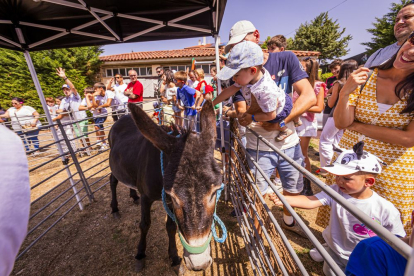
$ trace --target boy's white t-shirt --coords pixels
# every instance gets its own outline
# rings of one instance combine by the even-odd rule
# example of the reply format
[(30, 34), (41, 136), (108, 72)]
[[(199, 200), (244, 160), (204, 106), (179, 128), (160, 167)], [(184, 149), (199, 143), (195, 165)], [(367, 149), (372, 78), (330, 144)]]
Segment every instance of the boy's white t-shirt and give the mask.
[[(95, 100), (99, 107), (100, 106), (104, 104), (108, 101), (109, 98), (114, 98), (114, 93), (111, 91), (107, 90), (104, 96), (98, 95), (99, 96), (95, 96)], [(102, 108), (101, 107), (100, 112), (96, 109), (93, 112), (93, 117), (97, 117), (103, 115), (107, 115), (107, 113), (108, 113), (106, 108)], [(110, 92), (112, 93), (107, 93)]]
[(116, 111), (118, 108), (118, 107), (121, 103), (117, 100), (115, 92), (114, 92), (110, 90), (106, 90), (105, 94), (107, 95), (108, 99), (112, 99), (110, 106), (111, 106), (112, 110), (112, 111)]
[[(323, 236), (329, 247), (332, 250), (342, 258), (348, 259), (353, 250), (360, 241), (377, 235), (356, 218), (324, 192), (315, 195), (323, 205), (330, 206), (331, 210), (330, 218), (330, 222), (328, 226), (323, 232)], [(337, 185), (332, 185), (331, 188), (338, 193), (354, 206), (366, 214), (393, 234), (403, 237), (406, 235), (401, 220), (400, 213), (392, 203), (381, 197), (374, 191), (371, 197), (367, 199), (356, 199), (342, 192)]]
[[(14, 131), (20, 131), (22, 130), (22, 126), (27, 126), (31, 127), (31, 123), (33, 122), (35, 118), (34, 119), (33, 113), (37, 111), (33, 107), (23, 105), (18, 111), (15, 107), (12, 107), (7, 110), (9, 114), (11, 120), (11, 124)], [(39, 120), (38, 120), (36, 124), (36, 128), (37, 127), (41, 126), (41, 124)]]
[(276, 111), (276, 115), (282, 112), (285, 104), (285, 94), (284, 90), (278, 87), (276, 83), (272, 78), (269, 73), (265, 68), (262, 68), (263, 77), (256, 83), (251, 85), (241, 86), (241, 92), (246, 101), (247, 105), (251, 106), (251, 95), (253, 94), (256, 99), (258, 104), (263, 112), (267, 113), (269, 112)]

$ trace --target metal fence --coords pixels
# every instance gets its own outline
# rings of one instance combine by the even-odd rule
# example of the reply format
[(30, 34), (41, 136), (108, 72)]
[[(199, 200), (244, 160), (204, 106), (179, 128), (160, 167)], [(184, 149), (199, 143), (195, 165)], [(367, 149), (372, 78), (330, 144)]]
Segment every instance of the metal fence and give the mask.
[[(24, 254), (71, 212), (77, 209), (83, 210), (85, 204), (93, 204), (96, 193), (109, 183), (110, 168), (108, 162), (108, 148), (100, 147), (93, 124), (89, 124), (87, 132), (77, 135), (73, 130), (81, 121), (93, 119), (89, 117), (82, 120), (73, 120), (73, 115), (71, 120), (59, 121), (51, 125), (43, 123), (38, 134), (38, 148), (32, 149), (34, 145), (30, 143), (30, 130), (24, 130), (19, 133), (28, 146), (28, 155), (31, 191), (31, 212), (25, 245), (19, 253), (17, 259), (21, 258)], [(235, 209), (240, 230), (254, 275), (310, 275), (299, 258), (268, 205), (258, 189), (254, 175), (247, 162), (248, 157), (257, 168), (256, 173), (262, 174), (272, 189), (281, 200), (333, 271), (338, 275), (344, 275), (343, 273), (293, 208), (285, 201), (275, 186), (246, 150), (237, 129), (237, 120), (232, 120), (228, 130), (231, 134), (225, 143), (231, 150), (224, 153), (226, 157), (223, 179), (227, 184), (225, 193), (226, 200), (230, 199)], [(259, 141), (266, 144), (341, 205), (400, 253), (408, 259), (412, 250), (409, 246), (374, 222), (365, 214), (350, 204), (316, 177), (307, 171), (251, 129), (246, 129), (256, 136), (258, 148)], [(150, 108), (143, 108), (149, 113), (154, 113), (159, 123), (174, 121), (174, 115), (159, 109), (153, 110), (150, 102)], [(110, 118), (104, 123), (105, 141), (113, 122)], [(59, 134), (54, 138), (52, 128)], [(108, 112), (108, 118), (117, 113)]]
[[(345, 275), (301, 218), (283, 197), (274, 184), (255, 161), (258, 156), (251, 156), (243, 145), (237, 127), (237, 120), (231, 120), (229, 140), (224, 142), (231, 150), (225, 153), (229, 161), (225, 171), (224, 177), (228, 182), (229, 195), (237, 214), (237, 218), (252, 268), (255, 275), (310, 275), (299, 258), (274, 215), (261, 194), (256, 184), (255, 173), (263, 176), (273, 191), (281, 200), (296, 221), (333, 271), (338, 275)], [(290, 158), (268, 141), (247, 127), (247, 131), (256, 137), (257, 141), (256, 151), (258, 152), (259, 142), (264, 143), (322, 190), (373, 231), (399, 253), (408, 260), (413, 249), (380, 225), (376, 223), (368, 216), (350, 203), (311, 173)], [(248, 166), (247, 159), (251, 160), (255, 167), (255, 172)]]

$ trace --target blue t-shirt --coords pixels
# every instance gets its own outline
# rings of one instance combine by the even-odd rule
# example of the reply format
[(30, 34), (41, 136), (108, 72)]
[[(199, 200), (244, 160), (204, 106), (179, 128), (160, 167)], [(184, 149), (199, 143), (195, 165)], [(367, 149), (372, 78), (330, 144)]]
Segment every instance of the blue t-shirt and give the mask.
[(194, 96), (196, 92), (196, 90), (186, 85), (185, 85), (181, 88), (177, 88), (177, 99), (182, 101), (183, 104), (185, 108), (185, 115), (188, 116), (192, 116), (196, 115), (197, 111), (190, 108), (191, 107), (195, 104), (195, 100)]
[(407, 264), (407, 260), (384, 241), (379, 237), (373, 237), (360, 241), (350, 256), (345, 273), (348, 276), (403, 276)]
[(269, 58), (264, 66), (268, 71), (279, 87), (285, 91), (285, 93), (290, 94), (292, 91), (292, 85), (296, 82), (302, 79), (309, 78), (303, 67), (294, 53), (289, 51), (282, 51), (284, 52), (269, 53)]

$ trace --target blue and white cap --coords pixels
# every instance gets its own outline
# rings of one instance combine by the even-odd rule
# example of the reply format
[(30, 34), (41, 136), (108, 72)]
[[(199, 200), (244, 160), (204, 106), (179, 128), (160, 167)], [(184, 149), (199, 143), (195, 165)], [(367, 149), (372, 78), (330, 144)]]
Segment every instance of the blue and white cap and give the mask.
[(62, 89), (65, 88), (70, 89), (70, 86), (68, 84), (64, 84), (62, 87)]
[(228, 57), (226, 62), (226, 66), (221, 69), (217, 76), (221, 80), (227, 80), (233, 77), (236, 73), (242, 69), (251, 67), (256, 66), (262, 65), (264, 60), (263, 52), (260, 46), (253, 42), (247, 41), (243, 41), (243, 42), (236, 44), (232, 49)]
[(378, 174), (382, 172), (382, 166), (387, 166), (384, 162), (376, 156), (370, 153), (363, 150), (364, 143), (361, 141), (354, 146), (352, 150), (344, 150), (334, 146), (334, 151), (340, 153), (336, 160), (330, 165), (321, 168), (335, 175), (348, 175), (353, 174), (359, 172), (364, 172)]

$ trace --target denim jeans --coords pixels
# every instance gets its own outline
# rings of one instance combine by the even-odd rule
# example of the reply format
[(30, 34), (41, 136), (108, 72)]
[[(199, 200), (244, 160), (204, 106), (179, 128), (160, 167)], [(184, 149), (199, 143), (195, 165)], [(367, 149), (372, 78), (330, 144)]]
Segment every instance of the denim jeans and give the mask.
[[(259, 165), (269, 179), (276, 167), (278, 170), (282, 184), (284, 190), (291, 193), (300, 193), (303, 189), (303, 178), (301, 173), (285, 160), (276, 153), (272, 151), (259, 151), (258, 157), (258, 161), (256, 161), (256, 150), (248, 148), (247, 151)], [(303, 161), (303, 157), (299, 143), (297, 145), (281, 151), (294, 160), (297, 164), (302, 165)], [(269, 186), (267, 182), (260, 172), (257, 170), (257, 184), (259, 189), (263, 195), (267, 193)], [(251, 170), (255, 174), (255, 166), (248, 157), (248, 162)]]
[(30, 144), (32, 144), (35, 150), (39, 148), (39, 138), (38, 140), (39, 129), (36, 129), (34, 130), (26, 132), (18, 131), (15, 133), (20, 136), (25, 146), (26, 151), (30, 151)]

